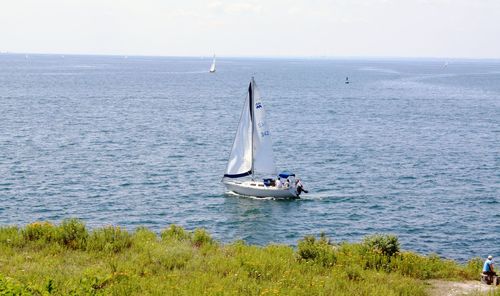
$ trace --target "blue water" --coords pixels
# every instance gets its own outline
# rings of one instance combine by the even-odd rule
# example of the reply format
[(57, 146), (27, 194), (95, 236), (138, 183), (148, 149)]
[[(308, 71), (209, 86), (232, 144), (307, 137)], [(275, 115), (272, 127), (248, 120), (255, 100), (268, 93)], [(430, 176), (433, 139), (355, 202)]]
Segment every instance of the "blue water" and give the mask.
[[(211, 58), (192, 58), (26, 55), (0, 54), (0, 225), (22, 225), (37, 220), (59, 221), (68, 217), (80, 217), (91, 227), (115, 224), (131, 229), (143, 225), (158, 231), (172, 223), (191, 229), (202, 226), (224, 243), (241, 238), (256, 245), (272, 242), (294, 244), (305, 235), (324, 232), (335, 241), (358, 241), (369, 233), (393, 233), (398, 235), (404, 249), (462, 260), (487, 254), (500, 255), (500, 61), (453, 60), (446, 67), (441, 60), (308, 60), (219, 58), (217, 74), (208, 74)], [(227, 195), (221, 181), (249, 80), (254, 75), (267, 107), (278, 167), (299, 173), (310, 193), (299, 201), (258, 200)], [(343, 84), (346, 76), (351, 80), (349, 85)]]

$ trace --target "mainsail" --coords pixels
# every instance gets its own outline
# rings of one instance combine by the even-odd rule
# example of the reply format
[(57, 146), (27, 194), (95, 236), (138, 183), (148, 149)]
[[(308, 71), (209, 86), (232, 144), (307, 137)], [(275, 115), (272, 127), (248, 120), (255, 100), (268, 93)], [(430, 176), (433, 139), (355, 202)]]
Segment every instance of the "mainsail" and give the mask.
[(270, 132), (265, 117), (265, 112), (261, 97), (253, 78), (252, 79), (249, 86), (248, 93), (242, 112), (226, 170), (224, 177), (237, 178), (256, 174), (254, 173), (272, 174), (276, 173), (272, 148), (272, 141)]
[(214, 72), (216, 71), (215, 60), (215, 55), (214, 53), (213, 60), (213, 61), (210, 68), (210, 72)]
[(254, 172), (269, 174), (275, 174), (276, 170), (274, 162), (274, 157), (272, 147), (272, 140), (270, 131), (266, 119), (264, 106), (255, 82), (252, 77), (251, 83), (251, 87), (253, 91), (253, 116), (254, 120), (253, 129), (254, 129), (253, 136), (253, 168)]

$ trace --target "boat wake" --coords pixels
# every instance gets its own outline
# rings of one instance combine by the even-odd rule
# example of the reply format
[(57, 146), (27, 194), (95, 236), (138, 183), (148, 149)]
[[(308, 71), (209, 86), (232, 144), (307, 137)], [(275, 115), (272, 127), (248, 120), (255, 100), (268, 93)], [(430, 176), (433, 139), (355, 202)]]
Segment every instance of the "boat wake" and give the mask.
[(304, 195), (300, 197), (300, 199), (305, 200), (322, 200), (327, 199), (333, 197), (330, 195), (318, 193), (310, 193), (305, 195)]
[(246, 198), (256, 200), (294, 200), (294, 198), (290, 198), (284, 199), (286, 198), (265, 197), (261, 197), (244, 195), (239, 194), (232, 191), (229, 191), (225, 192), (226, 195), (241, 198)]
[(249, 196), (236, 193), (232, 191), (226, 191), (224, 195), (241, 198), (245, 198), (257, 200), (281, 200), (279, 201), (286, 200), (299, 200), (297, 201), (304, 200), (322, 200), (327, 199), (333, 197), (331, 195), (323, 194), (315, 194), (313, 193), (304, 195), (298, 198), (285, 198), (265, 197)]

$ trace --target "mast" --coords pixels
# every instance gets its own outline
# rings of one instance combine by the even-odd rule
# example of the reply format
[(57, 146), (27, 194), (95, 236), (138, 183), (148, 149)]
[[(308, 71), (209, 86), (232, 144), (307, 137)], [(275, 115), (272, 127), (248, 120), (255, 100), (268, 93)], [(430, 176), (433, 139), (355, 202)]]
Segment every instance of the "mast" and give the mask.
[(252, 161), (251, 168), (252, 176), (252, 180), (254, 180), (254, 145), (253, 147), (254, 141), (254, 126), (255, 128), (254, 122), (254, 118), (253, 99), (253, 91), (254, 79), (252, 76), (251, 81), (249, 87), (249, 100), (250, 116), (252, 128), (251, 139), (251, 149)]

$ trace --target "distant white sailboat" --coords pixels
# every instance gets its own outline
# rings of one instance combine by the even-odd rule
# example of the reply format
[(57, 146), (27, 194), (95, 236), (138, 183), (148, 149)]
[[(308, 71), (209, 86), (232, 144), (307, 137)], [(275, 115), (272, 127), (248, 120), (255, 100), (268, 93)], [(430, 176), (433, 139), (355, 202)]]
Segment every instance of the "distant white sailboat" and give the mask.
[(214, 54), (212, 63), (209, 71), (210, 73), (214, 73), (216, 70), (216, 63), (215, 65), (216, 61), (215, 54)]
[[(283, 172), (278, 175), (284, 182), (278, 181), (268, 176), (276, 177), (276, 171), (272, 147), (272, 140), (265, 116), (265, 112), (261, 97), (253, 78), (252, 77), (248, 90), (248, 94), (245, 101), (237, 130), (224, 176), (222, 180), (228, 190), (241, 195), (257, 197), (288, 198), (298, 198), (302, 192), (308, 193), (303, 188), (299, 179), (295, 179), (295, 174), (287, 172)], [(268, 177), (258, 181), (254, 179), (256, 174), (264, 175)]]

